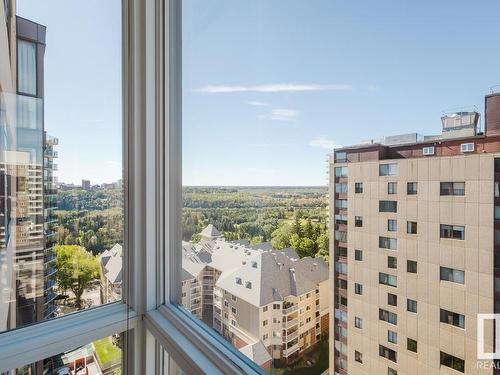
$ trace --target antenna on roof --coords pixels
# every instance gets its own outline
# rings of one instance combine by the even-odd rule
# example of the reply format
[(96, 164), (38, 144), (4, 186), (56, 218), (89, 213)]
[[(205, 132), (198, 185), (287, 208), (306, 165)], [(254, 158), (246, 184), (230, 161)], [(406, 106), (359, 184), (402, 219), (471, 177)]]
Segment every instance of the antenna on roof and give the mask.
[(500, 92), (500, 84), (498, 85), (494, 85), (489, 88), (490, 92), (490, 94), (496, 94), (494, 93)]

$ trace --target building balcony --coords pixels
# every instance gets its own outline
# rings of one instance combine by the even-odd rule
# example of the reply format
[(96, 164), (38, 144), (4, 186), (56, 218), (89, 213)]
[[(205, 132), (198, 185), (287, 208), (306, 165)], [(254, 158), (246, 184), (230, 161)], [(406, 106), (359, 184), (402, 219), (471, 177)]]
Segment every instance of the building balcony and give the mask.
[[(298, 310), (298, 306), (296, 305), (292, 305), (283, 309), (283, 314), (286, 315), (290, 314)], [(286, 304), (283, 306), (287, 306)]]
[(294, 326), (298, 324), (299, 320), (296, 318), (293, 319), (287, 320), (283, 320), (282, 325), (283, 328), (289, 328)]
[(298, 341), (297, 343), (289, 348), (283, 350), (283, 356), (286, 357), (290, 356), (291, 355), (299, 350), (299, 346)]
[(283, 342), (289, 342), (297, 338), (298, 338), (298, 329), (291, 333), (290, 333), (283, 337)]

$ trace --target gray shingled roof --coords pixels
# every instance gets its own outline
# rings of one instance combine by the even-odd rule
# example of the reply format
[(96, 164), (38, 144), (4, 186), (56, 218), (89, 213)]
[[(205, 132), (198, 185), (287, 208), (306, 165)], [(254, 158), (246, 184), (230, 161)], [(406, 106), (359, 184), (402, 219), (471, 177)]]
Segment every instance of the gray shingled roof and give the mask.
[(122, 247), (120, 244), (116, 244), (109, 250), (105, 251), (101, 254), (100, 259), (104, 273), (104, 276), (113, 284), (121, 284), (122, 280)]
[(267, 350), (262, 341), (257, 341), (257, 342), (250, 344), (239, 349), (243, 354), (249, 358), (254, 362), (260, 366), (271, 360), (271, 357)]
[(217, 237), (221, 236), (221, 234), (217, 228), (211, 224), (209, 224), (200, 234), (205, 237)]

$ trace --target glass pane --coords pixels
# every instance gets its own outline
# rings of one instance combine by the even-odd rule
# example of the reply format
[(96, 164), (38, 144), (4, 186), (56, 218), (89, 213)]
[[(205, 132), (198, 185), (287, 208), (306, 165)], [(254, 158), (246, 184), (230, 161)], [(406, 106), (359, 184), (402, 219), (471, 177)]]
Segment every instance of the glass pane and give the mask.
[[(182, 305), (261, 367), (279, 374), (293, 371), (320, 374), (328, 369), (329, 290), (328, 267), (329, 241), (326, 210), (328, 189), (325, 183), (325, 153), (334, 148), (334, 142), (306, 129), (312, 118), (306, 114), (314, 111), (314, 99), (343, 90), (343, 86), (281, 83), (285, 69), (294, 77), (302, 65), (280, 55), (296, 56), (295, 48), (309, 48), (312, 36), (296, 29), (296, 18), (281, 15), (281, 6), (268, 1), (242, 2), (189, 0), (183, 2), (183, 171), (183, 254)], [(348, 167), (337, 167), (334, 173), (339, 178), (337, 190), (346, 196)], [(347, 226), (346, 200), (337, 198), (335, 204), (339, 209), (337, 220)], [(307, 3), (297, 3), (296, 16), (311, 9)], [(282, 33), (275, 17), (297, 34)], [(347, 269), (345, 257), (342, 263), (338, 262), (338, 274), (345, 275)], [(324, 48), (318, 44), (310, 52), (319, 58)], [(339, 241), (348, 241), (344, 231), (340, 230), (335, 233)], [(325, 10), (316, 6), (314, 13), (318, 15)], [(345, 161), (347, 155), (338, 154), (336, 159)], [(347, 288), (347, 280), (338, 284)], [(339, 310), (343, 320), (348, 317)]]
[[(113, 0), (105, 3), (55, 0), (43, 3), (33, 0), (5, 0), (0, 3), (0, 30), (9, 31), (0, 35), (0, 331), (16, 328), (90, 307), (121, 299), (123, 228), (122, 153), (121, 1)], [(92, 19), (92, 27), (83, 27)]]
[(113, 375), (122, 375), (122, 336), (116, 333), (115, 335), (106, 337), (75, 349), (20, 367), (6, 374), (27, 375), (96, 375), (104, 374)]

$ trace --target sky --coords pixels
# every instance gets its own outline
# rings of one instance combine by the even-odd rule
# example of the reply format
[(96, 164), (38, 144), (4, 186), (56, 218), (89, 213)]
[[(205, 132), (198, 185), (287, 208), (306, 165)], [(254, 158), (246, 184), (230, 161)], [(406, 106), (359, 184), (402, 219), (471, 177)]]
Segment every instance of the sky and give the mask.
[[(500, 84), (500, 49), (496, 48), (500, 34), (497, 26), (500, 3), (495, 0), (385, 1), (297, 0), (183, 0), (183, 184), (188, 185), (297, 185), (326, 185), (326, 156), (335, 146), (352, 144), (386, 135), (414, 132), (436, 135), (441, 130), (440, 116), (446, 111), (476, 108), (483, 113), (484, 97), (492, 86)], [(19, 0), (19, 14), (47, 25), (45, 129), (59, 137), (59, 180), (67, 182), (88, 178), (97, 183), (116, 180), (121, 175), (121, 72), (120, 63), (121, 49), (119, 1)]]

